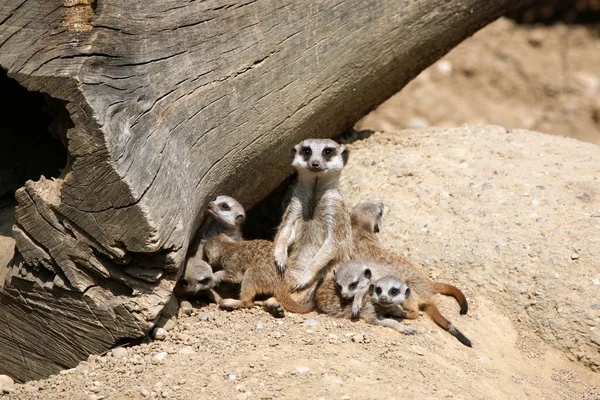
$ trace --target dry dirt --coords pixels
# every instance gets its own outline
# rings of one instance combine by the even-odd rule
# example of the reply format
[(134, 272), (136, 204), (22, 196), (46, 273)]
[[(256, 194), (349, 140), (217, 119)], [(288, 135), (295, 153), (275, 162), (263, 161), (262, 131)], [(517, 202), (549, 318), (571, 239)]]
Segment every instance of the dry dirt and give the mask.
[[(571, 139), (497, 127), (473, 125), (454, 129), (428, 129), (376, 134), (351, 144), (351, 157), (342, 182), (349, 205), (365, 199), (382, 201), (387, 205), (381, 240), (387, 246), (407, 256), (434, 279), (455, 284), (465, 292), (470, 304), (469, 314), (461, 317), (453, 299), (436, 297), (442, 311), (473, 343), (473, 349), (466, 348), (424, 316), (408, 323), (420, 333), (407, 337), (389, 329), (318, 315), (294, 315), (278, 320), (258, 309), (228, 313), (209, 305), (179, 319), (165, 339), (94, 357), (76, 367), (48, 379), (19, 385), (6, 399), (133, 399), (137, 398), (210, 399), (395, 399), (600, 399), (600, 391), (600, 167), (600, 146)], [(455, 125), (465, 122), (495, 122), (512, 128), (525, 127), (600, 142), (598, 123), (594, 119), (600, 105), (593, 77), (599, 78), (600, 55), (598, 33), (580, 28), (519, 28), (515, 33), (510, 22), (502, 19), (454, 50), (444, 61), (433, 66), (400, 94), (360, 123), (362, 127), (396, 132), (400, 126)], [(564, 35), (570, 42), (568, 79), (561, 68), (557, 49)], [(163, 361), (152, 361), (160, 352), (167, 352)]]
[[(389, 329), (318, 315), (296, 315), (277, 320), (259, 309), (227, 313), (212, 305), (198, 310), (193, 316), (180, 318), (165, 340), (128, 348), (125, 354), (94, 356), (76, 368), (46, 380), (20, 385), (10, 398), (79, 399), (125, 399), (146, 397), (191, 398), (398, 399), (407, 397), (421, 399), (494, 399), (517, 398), (556, 399), (600, 399), (599, 349), (600, 279), (599, 271), (600, 185), (600, 146), (571, 139), (524, 131), (507, 131), (501, 127), (479, 125), (450, 129), (427, 129), (402, 132), (398, 134), (378, 133), (350, 145), (352, 158), (343, 175), (343, 189), (350, 205), (367, 198), (387, 204), (382, 243), (404, 254), (427, 271), (432, 279), (453, 283), (464, 290), (470, 302), (469, 314), (461, 317), (453, 299), (438, 297), (442, 311), (474, 344), (470, 350), (424, 316), (408, 323), (420, 333), (407, 337)], [(153, 357), (166, 351), (165, 360), (155, 363)]]
[(557, 25), (551, 27), (518, 25), (508, 19), (499, 19), (464, 42), (407, 85), (404, 89), (358, 123), (357, 128), (393, 132), (403, 129), (433, 126), (453, 127), (468, 123), (491, 123), (513, 129), (528, 129), (551, 134), (568, 136), (600, 144), (600, 24), (594, 27)]

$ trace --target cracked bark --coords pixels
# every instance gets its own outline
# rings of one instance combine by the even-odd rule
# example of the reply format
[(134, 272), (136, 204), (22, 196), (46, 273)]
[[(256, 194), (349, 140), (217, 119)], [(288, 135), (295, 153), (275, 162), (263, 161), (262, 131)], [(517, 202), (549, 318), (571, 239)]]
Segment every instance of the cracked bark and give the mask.
[(70, 159), (61, 177), (30, 182), (17, 191), (16, 225), (13, 230), (17, 251), (8, 268), (0, 300), (0, 371), (20, 381), (40, 378), (72, 366), (92, 353), (101, 353), (122, 339), (141, 337), (153, 326), (170, 297), (192, 236), (203, 220), (205, 205), (218, 194), (231, 194), (249, 208), (276, 187), (289, 174), (288, 148), (305, 137), (332, 137), (351, 127), (354, 122), (405, 85), (413, 77), (469, 35), (507, 11), (515, 0), (429, 0), (369, 1), (361, 2), (245, 1), (169, 2), (147, 0), (141, 8), (136, 1), (116, 0), (98, 2), (92, 21), (74, 21), (60, 1), (8, 0), (0, 5), (0, 67), (27, 89), (42, 92), (64, 103), (71, 121), (64, 135)]

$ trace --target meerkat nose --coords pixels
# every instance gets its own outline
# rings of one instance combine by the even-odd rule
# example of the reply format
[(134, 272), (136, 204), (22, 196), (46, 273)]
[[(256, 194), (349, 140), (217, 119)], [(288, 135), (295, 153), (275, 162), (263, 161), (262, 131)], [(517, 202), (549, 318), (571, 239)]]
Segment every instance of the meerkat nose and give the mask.
[(317, 161), (312, 161), (311, 164), (312, 167), (316, 168), (320, 166), (320, 163)]

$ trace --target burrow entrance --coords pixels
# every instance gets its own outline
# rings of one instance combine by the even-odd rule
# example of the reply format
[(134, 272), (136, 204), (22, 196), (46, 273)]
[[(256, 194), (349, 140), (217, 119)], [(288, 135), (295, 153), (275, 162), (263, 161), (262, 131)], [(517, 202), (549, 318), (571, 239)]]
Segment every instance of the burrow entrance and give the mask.
[(66, 150), (66, 130), (73, 126), (64, 102), (38, 92), (30, 92), (8, 76), (6, 71), (0, 68), (0, 266), (0, 287), (4, 280), (2, 273), (14, 252), (14, 241), (12, 237), (12, 226), (14, 222), (15, 191), (24, 185), (27, 180), (39, 180), (42, 175), (48, 178), (60, 176), (68, 161), (68, 154)]

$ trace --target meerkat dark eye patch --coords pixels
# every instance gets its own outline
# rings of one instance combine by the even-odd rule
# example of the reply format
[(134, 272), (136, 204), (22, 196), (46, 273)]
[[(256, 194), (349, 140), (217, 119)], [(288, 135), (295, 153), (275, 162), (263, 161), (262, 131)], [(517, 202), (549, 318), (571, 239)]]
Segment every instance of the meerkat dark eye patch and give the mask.
[(363, 276), (368, 279), (370, 279), (372, 275), (372, 273), (370, 269), (366, 269), (364, 272)]
[(230, 206), (226, 203), (220, 203), (219, 206), (222, 210), (229, 210), (230, 208)]
[(356, 288), (358, 284), (358, 282), (356, 281), (354, 282), (349, 285), (349, 289), (353, 289), (352, 290)]
[(209, 281), (212, 279), (208, 278), (205, 278), (199, 281), (199, 283), (203, 285), (206, 285), (211, 282)]
[(335, 150), (333, 148), (327, 147), (322, 151), (322, 155), (325, 157), (333, 157), (331, 156), (335, 155)]
[(302, 155), (306, 157), (308, 157), (312, 155), (312, 149), (309, 147), (302, 147), (301, 152)]
[(398, 295), (400, 291), (399, 290), (398, 288), (393, 288), (390, 290), (390, 294), (393, 296), (394, 296)]
[(383, 290), (379, 287), (378, 286), (375, 290), (375, 291), (377, 295), (381, 295), (382, 291)]

